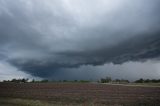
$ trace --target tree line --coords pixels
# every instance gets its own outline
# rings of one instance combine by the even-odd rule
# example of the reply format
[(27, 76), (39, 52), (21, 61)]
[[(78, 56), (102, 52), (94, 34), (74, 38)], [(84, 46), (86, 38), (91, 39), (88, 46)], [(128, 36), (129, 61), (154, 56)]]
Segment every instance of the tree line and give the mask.
[(140, 78), (140, 79), (135, 81), (135, 83), (160, 83), (160, 79), (146, 79)]
[[(105, 78), (101, 78), (100, 82), (103, 83), (130, 83), (130, 81), (125, 79), (116, 79), (112, 80), (111, 77), (107, 77)], [(133, 83), (160, 83), (160, 79), (145, 79), (141, 78), (139, 79), (132, 82)]]
[[(3, 82), (7, 82), (22, 83), (41, 83), (56, 82), (65, 82), (63, 83), (67, 82), (71, 82), (72, 84), (72, 82), (81, 83), (87, 83), (92, 82), (94, 81), (86, 80), (49, 80), (45, 79), (41, 80), (36, 80), (34, 79), (30, 80), (27, 78), (15, 79), (15, 78), (11, 80), (3, 80)], [(107, 77), (106, 78), (102, 78), (96, 82), (99, 83), (117, 83), (115, 84), (119, 83), (117, 84), (126, 83), (130, 83), (130, 81), (125, 79), (112, 79), (111, 77)], [(145, 79), (141, 78), (137, 80), (132, 82), (133, 83), (160, 83), (160, 79)]]
[(17, 79), (15, 78), (11, 80), (3, 80), (3, 82), (8, 82), (21, 83), (26, 83), (30, 80), (28, 78), (24, 78), (20, 79), (22, 78)]
[(42, 83), (55, 82), (72, 82), (83, 83), (87, 83), (92, 81), (86, 80), (46, 80), (48, 79), (36, 80), (34, 79), (30, 80), (27, 78), (23, 78), (15, 79), (15, 78), (11, 80), (3, 80), (3, 82), (8, 82), (21, 83)]
[(101, 78), (100, 83), (130, 83), (130, 81), (125, 79), (114, 79), (113, 81), (111, 77), (107, 77), (105, 78)]

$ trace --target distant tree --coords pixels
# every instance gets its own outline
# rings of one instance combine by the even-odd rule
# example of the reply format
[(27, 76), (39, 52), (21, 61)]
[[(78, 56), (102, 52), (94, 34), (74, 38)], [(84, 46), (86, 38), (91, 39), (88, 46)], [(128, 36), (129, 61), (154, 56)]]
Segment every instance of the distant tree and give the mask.
[(87, 83), (91, 81), (86, 80), (81, 80), (78, 82), (83, 83)]
[(26, 83), (26, 81), (27, 83), (29, 79), (27, 77), (26, 79), (24, 78), (19, 80), (21, 81), (20, 82)]
[(101, 78), (101, 83), (108, 83), (112, 81), (111, 77), (107, 77), (105, 78)]
[(15, 78), (11, 80), (11, 82), (18, 83), (21, 81), (19, 79), (15, 79)]
[(78, 82), (78, 80), (74, 80), (74, 82)]
[(151, 82), (154, 83), (160, 83), (160, 79), (155, 80), (157, 79), (152, 79)]
[(12, 82), (9, 80), (3, 80), (3, 82)]
[(63, 82), (69, 82), (67, 80), (63, 80)]
[(139, 78), (141, 79), (135, 81), (135, 83), (144, 83), (144, 79), (143, 78)]
[(160, 79), (151, 79), (153, 80), (147, 79), (141, 79), (143, 78), (140, 79), (135, 81), (135, 83), (160, 83)]
[(108, 83), (112, 81), (111, 77), (106, 77), (106, 82)]
[(12, 79), (11, 81), (7, 81), (9, 82), (20, 83), (24, 83), (28, 82), (29, 79), (21, 78), (23, 79), (14, 79), (16, 78)]
[(35, 83), (35, 80), (33, 78), (31, 82), (34, 83)]
[(42, 80), (39, 82), (45, 83), (50, 82), (46, 79)]
[(143, 83), (149, 83), (153, 81), (149, 79), (147, 79), (143, 81), (145, 82)]
[(101, 79), (101, 83), (106, 83), (106, 79), (102, 78)]

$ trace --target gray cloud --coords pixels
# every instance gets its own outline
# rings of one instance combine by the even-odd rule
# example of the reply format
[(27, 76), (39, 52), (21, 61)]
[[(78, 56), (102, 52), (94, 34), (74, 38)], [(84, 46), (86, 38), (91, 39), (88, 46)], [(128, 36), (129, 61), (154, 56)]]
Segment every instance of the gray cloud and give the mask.
[(66, 69), (62, 71), (60, 71), (54, 75), (48, 78), (53, 79), (68, 79), (73, 80), (71, 79), (76, 79), (83, 80), (81, 79), (92, 80), (99, 80), (101, 78), (105, 78), (106, 76), (110, 76), (114, 79), (118, 78), (121, 79), (130, 79), (128, 80), (133, 81), (140, 78), (144, 78), (146, 79), (148, 78), (153, 79), (151, 78), (159, 79), (160, 71), (160, 65), (158, 61), (147, 61), (143, 63), (141, 62), (129, 62), (122, 64), (116, 64), (108, 63), (103, 65), (97, 66), (88, 65), (84, 65), (79, 68)]
[(160, 55), (160, 22), (159, 7), (160, 1), (156, 0), (152, 1), (148, 0), (141, 0), (129, 1), (125, 0), (119, 1), (114, 0), (110, 1), (103, 0), (99, 1), (95, 0), (80, 0), (76, 1), (72, 0), (50, 0), (46, 1), (32, 0), (17, 0), (13, 1), (7, 0), (1, 0), (0, 3), (0, 60), (5, 61), (18, 68), (18, 69), (36, 76), (45, 77), (51, 76), (58, 73), (62, 73), (68, 69), (77, 68), (84, 65), (91, 65), (95, 66), (99, 65), (103, 65), (107, 63), (122, 64), (129, 61), (143, 61), (151, 59), (155, 59), (158, 60)]

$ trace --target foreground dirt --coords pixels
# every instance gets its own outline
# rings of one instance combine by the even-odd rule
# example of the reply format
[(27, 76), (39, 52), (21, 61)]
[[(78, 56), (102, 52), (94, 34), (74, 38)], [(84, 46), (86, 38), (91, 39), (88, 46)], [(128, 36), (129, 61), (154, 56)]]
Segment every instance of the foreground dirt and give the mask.
[[(20, 83), (0, 83), (0, 104), (2, 104), (1, 102), (5, 103), (9, 106), (11, 102), (8, 101), (11, 100), (7, 98), (17, 98), (31, 100), (35, 101), (37, 100), (46, 102), (50, 104), (72, 105), (81, 105), (85, 106), (90, 105), (96, 105), (121, 106), (160, 106), (160, 87), (156, 87), (130, 86), (115, 85), (95, 84), (91, 84), (71, 83), (24, 83), (18, 84)], [(7, 104), (6, 101), (7, 101), (9, 102)], [(35, 106), (39, 106), (41, 105), (37, 105)]]

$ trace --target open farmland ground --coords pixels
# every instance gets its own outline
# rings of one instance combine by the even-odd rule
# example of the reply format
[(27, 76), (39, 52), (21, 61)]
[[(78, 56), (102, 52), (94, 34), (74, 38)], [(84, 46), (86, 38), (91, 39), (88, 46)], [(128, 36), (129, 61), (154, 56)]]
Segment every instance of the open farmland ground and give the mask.
[[(18, 83), (0, 83), (0, 103), (2, 106), (56, 106), (62, 106), (64, 105), (73, 106), (77, 105), (81, 106), (88, 106), (88, 105), (92, 106), (97, 105), (97, 106), (101, 105), (114, 106), (160, 106), (160, 87), (153, 86), (153, 87), (133, 86), (113, 85), (101, 84), (97, 84), (69, 83)], [(27, 105), (27, 103), (31, 103), (29, 104)]]

